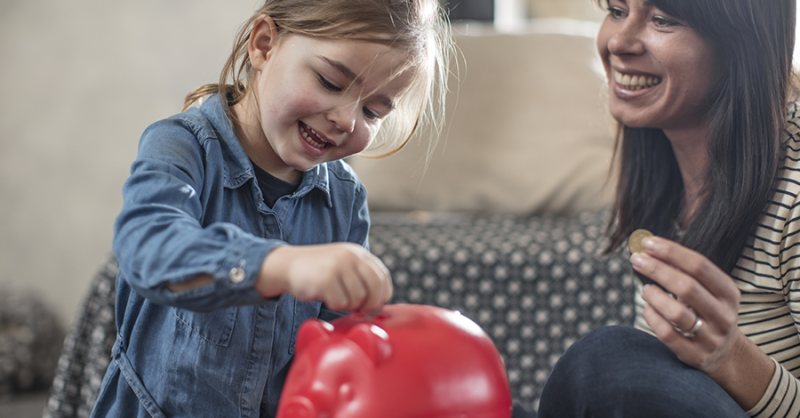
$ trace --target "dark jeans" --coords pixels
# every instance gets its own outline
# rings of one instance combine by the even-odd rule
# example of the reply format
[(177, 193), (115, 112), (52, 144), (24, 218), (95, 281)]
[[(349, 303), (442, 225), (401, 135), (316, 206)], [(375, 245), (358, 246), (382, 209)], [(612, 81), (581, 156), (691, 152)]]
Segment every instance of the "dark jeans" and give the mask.
[[(671, 350), (651, 335), (629, 327), (614, 326), (598, 329), (572, 345), (559, 360), (548, 378), (542, 393), (538, 414), (538, 418), (585, 418), (589, 417), (604, 418), (638, 417), (659, 418), (673, 417), (748, 418), (748, 416), (728, 394), (704, 373), (681, 362)], [(536, 414), (515, 407), (513, 418), (536, 418)]]

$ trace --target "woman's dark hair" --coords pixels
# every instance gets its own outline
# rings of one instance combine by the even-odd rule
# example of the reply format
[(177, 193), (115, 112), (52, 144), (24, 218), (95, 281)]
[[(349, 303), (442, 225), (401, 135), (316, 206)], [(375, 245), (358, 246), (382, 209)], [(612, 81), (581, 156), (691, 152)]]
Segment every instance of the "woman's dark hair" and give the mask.
[(670, 143), (661, 129), (620, 127), (615, 154), (620, 170), (613, 213), (608, 229), (610, 240), (608, 251), (620, 247), (631, 232), (638, 228), (646, 228), (658, 235), (671, 238), (705, 255), (727, 273), (733, 269), (748, 238), (753, 232), (773, 192), (773, 186), (782, 153), (781, 142), (786, 115), (786, 102), (791, 87), (795, 24), (795, 0), (650, 0), (663, 12), (684, 21), (717, 50), (724, 73), (719, 75), (709, 107), (709, 171), (701, 205), (693, 215), (685, 233), (678, 233), (684, 189), (681, 174)]

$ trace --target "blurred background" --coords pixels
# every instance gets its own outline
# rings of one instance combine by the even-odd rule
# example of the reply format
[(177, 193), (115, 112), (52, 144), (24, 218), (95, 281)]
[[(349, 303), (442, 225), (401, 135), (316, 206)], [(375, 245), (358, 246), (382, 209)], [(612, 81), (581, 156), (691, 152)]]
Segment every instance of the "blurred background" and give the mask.
[[(0, 4), (0, 81), (6, 96), (0, 105), (0, 290), (32, 293), (54, 311), (62, 327), (69, 325), (91, 277), (110, 252), (113, 222), (121, 207), (121, 188), (133, 160), (140, 134), (148, 124), (181, 111), (184, 95), (195, 87), (216, 81), (238, 27), (261, 2), (254, 0), (213, 1), (207, 0), (144, 0), (130, 2), (27, 0), (3, 0)], [(508, 10), (518, 13), (504, 28), (522, 25), (527, 17), (568, 17), (599, 20), (603, 15), (587, 0), (552, 0), (508, 1), (502, 7), (490, 1), (456, 0), (450, 5), (452, 21), (459, 25), (491, 25), (495, 15), (506, 18)]]
[[(181, 111), (184, 95), (195, 87), (216, 81), (240, 24), (258, 7), (260, 0), (140, 0), (135, 2), (28, 0), (2, 0), (0, 6), (0, 89), (6, 95), (0, 104), (0, 417), (40, 416), (46, 388), (52, 359), (43, 362), (31, 354), (30, 346), (37, 344), (55, 345), (49, 355), (60, 350), (60, 344), (85, 297), (90, 280), (111, 252), (112, 224), (121, 207), (121, 188), (136, 154), (139, 137), (148, 124)], [(529, 18), (572, 18), (599, 21), (603, 15), (587, 0), (475, 0), (456, 0), (446, 5), (459, 32), (469, 27), (510, 32), (523, 29)]]
[[(140, 0), (135, 2), (28, 0), (1, 0), (0, 9), (0, 89), (7, 97), (0, 102), (0, 417), (40, 416), (46, 395), (47, 370), (40, 371), (42, 379), (21, 378), (21, 369), (38, 361), (24, 348), (44, 332), (57, 351), (85, 296), (89, 282), (111, 252), (112, 225), (121, 207), (121, 189), (136, 153), (139, 136), (148, 124), (181, 111), (184, 95), (201, 84), (216, 82), (240, 24), (259, 6), (260, 0)], [(576, 19), (593, 31), (604, 15), (590, 0), (454, 0), (446, 4), (457, 33), (476, 31), (511, 33), (528, 30), (532, 21)]]
[[(260, 0), (140, 0), (135, 2), (28, 0), (1, 0), (0, 9), (0, 89), (6, 96), (0, 103), (0, 417), (41, 416), (52, 366), (52, 354), (57, 352), (87, 292), (90, 280), (111, 253), (112, 225), (121, 207), (121, 189), (136, 153), (139, 136), (148, 124), (181, 111), (184, 95), (199, 85), (216, 82), (240, 24), (259, 6)], [(536, 20), (540, 29), (543, 22), (574, 19), (593, 32), (605, 14), (589, 0), (454, 0), (447, 4), (456, 33), (526, 32)], [(52, 345), (48, 359), (36, 358), (29, 348), (37, 342)]]

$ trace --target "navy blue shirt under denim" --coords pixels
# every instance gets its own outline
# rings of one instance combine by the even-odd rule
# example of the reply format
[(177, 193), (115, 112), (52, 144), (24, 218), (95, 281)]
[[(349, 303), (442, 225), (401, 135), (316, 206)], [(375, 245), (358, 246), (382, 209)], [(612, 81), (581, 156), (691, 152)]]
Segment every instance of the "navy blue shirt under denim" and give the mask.
[[(301, 302), (286, 294), (274, 299), (264, 299), (253, 289), (263, 260), (272, 249), (283, 244), (302, 245), (347, 241), (367, 246), (369, 223), (366, 190), (348, 165), (339, 161), (322, 164), (304, 173), (295, 193), (279, 198), (272, 209), (265, 204), (251, 165), (216, 95), (202, 105), (149, 126), (140, 140), (139, 153), (123, 189), (124, 205), (116, 221), (113, 245), (120, 267), (117, 282), (116, 321), (119, 335), (92, 416), (258, 417), (264, 395), (267, 415), (274, 416), (300, 324), (310, 318), (334, 319), (340, 314), (326, 309), (320, 302)], [(211, 285), (176, 293), (169, 292), (164, 285), (183, 282), (205, 272), (216, 279)]]

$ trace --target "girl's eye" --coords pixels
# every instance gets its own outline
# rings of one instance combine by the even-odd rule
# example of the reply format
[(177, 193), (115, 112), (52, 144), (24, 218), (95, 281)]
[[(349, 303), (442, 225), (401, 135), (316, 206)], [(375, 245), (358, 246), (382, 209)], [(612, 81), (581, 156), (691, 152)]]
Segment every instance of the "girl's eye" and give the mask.
[(625, 12), (621, 9), (617, 7), (613, 6), (609, 6), (607, 9), (609, 16), (614, 19), (619, 19), (624, 17), (625, 16)]
[(680, 23), (672, 19), (667, 18), (660, 16), (654, 16), (652, 19), (653, 23), (658, 27), (664, 28), (676, 26), (680, 25)]
[(364, 106), (362, 109), (366, 117), (372, 120), (376, 120), (380, 119), (380, 115), (377, 114), (369, 109), (368, 107)]
[(331, 82), (323, 76), (318, 74), (318, 78), (321, 84), (327, 89), (334, 92), (338, 92), (342, 91), (342, 89), (336, 85)]

